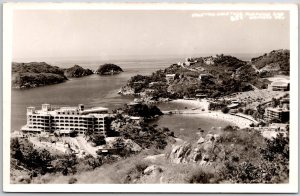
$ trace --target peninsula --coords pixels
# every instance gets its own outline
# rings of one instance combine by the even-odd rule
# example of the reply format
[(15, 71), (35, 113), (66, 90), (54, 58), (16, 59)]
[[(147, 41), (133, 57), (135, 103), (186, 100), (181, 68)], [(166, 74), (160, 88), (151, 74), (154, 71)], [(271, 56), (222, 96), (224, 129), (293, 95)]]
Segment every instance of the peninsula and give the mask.
[(56, 66), (52, 66), (44, 62), (40, 62), (20, 63), (14, 63), (13, 61), (12, 66), (12, 87), (14, 88), (18, 88), (22, 89), (27, 88), (31, 88), (48, 85), (53, 84), (55, 84), (63, 82), (67, 80), (67, 78), (64, 74), (64, 71), (60, 68)]

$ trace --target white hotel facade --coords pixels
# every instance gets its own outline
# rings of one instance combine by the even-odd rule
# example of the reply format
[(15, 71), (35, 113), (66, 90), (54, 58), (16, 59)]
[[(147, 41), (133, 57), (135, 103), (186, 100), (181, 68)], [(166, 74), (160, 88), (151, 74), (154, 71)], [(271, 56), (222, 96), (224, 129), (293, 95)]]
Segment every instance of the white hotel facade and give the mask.
[(106, 136), (106, 120), (108, 116), (108, 108), (98, 107), (87, 109), (84, 108), (84, 105), (80, 104), (76, 107), (62, 107), (58, 109), (53, 109), (50, 104), (42, 104), (42, 109), (37, 111), (35, 107), (27, 107), (27, 124), (20, 129), (25, 134), (31, 134), (29, 135), (38, 134), (51, 134), (55, 132), (64, 135), (69, 135), (76, 132), (80, 135), (83, 135), (89, 129)]

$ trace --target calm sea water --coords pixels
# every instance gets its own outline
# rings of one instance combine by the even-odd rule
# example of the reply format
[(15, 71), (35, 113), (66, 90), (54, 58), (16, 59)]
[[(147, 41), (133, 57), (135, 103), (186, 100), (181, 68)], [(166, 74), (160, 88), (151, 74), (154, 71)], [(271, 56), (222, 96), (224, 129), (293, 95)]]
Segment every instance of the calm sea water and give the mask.
[[(159, 69), (163, 69), (179, 61), (183, 61), (184, 58), (167, 58), (163, 59), (149, 59), (114, 61), (113, 62), (121, 67), (125, 71), (119, 75), (109, 76), (103, 76), (93, 75), (85, 77), (71, 79), (63, 83), (30, 89), (21, 90), (15, 89), (12, 90), (12, 113), (11, 130), (19, 130), (21, 126), (26, 124), (26, 107), (33, 106), (39, 109), (44, 102), (58, 106), (76, 106), (79, 104), (85, 104), (86, 107), (91, 107), (100, 106), (107, 107), (111, 110), (120, 107), (124, 104), (133, 100), (133, 97), (128, 96), (124, 96), (117, 94), (118, 90), (133, 76), (137, 74), (147, 75)], [(228, 124), (221, 121), (203, 119), (191, 116), (188, 117), (177, 115), (161, 117), (156, 123), (160, 126), (164, 126), (168, 127), (177, 134), (181, 134), (184, 138), (189, 133), (196, 134), (197, 128), (200, 127), (206, 130), (210, 130), (212, 126), (217, 127), (223, 127)], [(106, 62), (96, 61), (98, 62), (63, 61), (65, 62), (48, 62), (49, 64), (58, 66), (64, 68), (70, 67), (77, 64), (85, 68), (96, 70), (98, 66)], [(164, 108), (176, 108), (180, 109), (184, 106), (176, 105), (162, 106)]]
[[(122, 106), (126, 103), (133, 100), (133, 97), (124, 96), (117, 94), (118, 90), (133, 76), (137, 74), (147, 75), (150, 74), (156, 70), (165, 68), (175, 62), (183, 59), (175, 58), (167, 58), (169, 59), (159, 60), (154, 59), (148, 60), (143, 60), (131, 61), (133, 60), (117, 61), (112, 62), (123, 68), (124, 72), (118, 75), (108, 76), (100, 76), (95, 74), (90, 76), (79, 78), (73, 78), (63, 83), (41, 87), (21, 90), (17, 89), (12, 89), (12, 115), (11, 130), (16, 130), (20, 129), (22, 125), (26, 124), (26, 107), (33, 106), (40, 108), (42, 103), (47, 103), (59, 106), (76, 106), (79, 104), (85, 104), (86, 107), (91, 107), (100, 106), (107, 107), (111, 110)], [(75, 63), (85, 68), (96, 70), (98, 66), (107, 62), (101, 62), (78, 62)], [(56, 65), (63, 68), (74, 66), (75, 62), (48, 62), (52, 65)]]

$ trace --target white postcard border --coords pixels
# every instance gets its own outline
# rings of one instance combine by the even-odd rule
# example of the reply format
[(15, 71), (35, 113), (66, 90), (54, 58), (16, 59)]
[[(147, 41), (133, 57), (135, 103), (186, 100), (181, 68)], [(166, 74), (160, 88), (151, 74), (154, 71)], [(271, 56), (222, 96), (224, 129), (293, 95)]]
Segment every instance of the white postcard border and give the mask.
[[(218, 193), (222, 192), (233, 193), (293, 193), (298, 192), (298, 8), (296, 4), (268, 3), (270, 4), (236, 4), (216, 4), (162, 3), (140, 3), (136, 4), (122, 3), (5, 3), (3, 7), (3, 102), (3, 190), (7, 192), (163, 192), (170, 192), (185, 193), (197, 192)], [(288, 184), (198, 184), (194, 185), (190, 184), (137, 184), (133, 185), (115, 184), (10, 184), (10, 134), (11, 112), (11, 73), (12, 51), (12, 41), (13, 11), (17, 9), (28, 9), (51, 10), (61, 9), (64, 10), (81, 10), (85, 9), (90, 10), (196, 10), (222, 11), (230, 10), (234, 11), (241, 10), (286, 10), (290, 11), (290, 44), (291, 58), (290, 62), (291, 70), (291, 86), (290, 99), (292, 107), (290, 113), (290, 175)]]

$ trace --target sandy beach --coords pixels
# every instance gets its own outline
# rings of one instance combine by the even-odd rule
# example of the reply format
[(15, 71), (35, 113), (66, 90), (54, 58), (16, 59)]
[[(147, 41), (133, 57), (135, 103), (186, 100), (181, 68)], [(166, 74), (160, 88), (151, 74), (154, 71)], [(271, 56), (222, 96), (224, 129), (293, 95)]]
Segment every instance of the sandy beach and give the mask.
[(211, 118), (212, 118), (225, 121), (230, 123), (241, 128), (245, 128), (250, 127), (250, 124), (252, 124), (252, 121), (241, 117), (229, 114), (225, 114), (221, 112), (217, 111), (213, 111), (209, 112), (205, 112), (197, 114), (194, 114), (202, 118), (204, 117)]
[(225, 121), (230, 123), (241, 128), (245, 128), (251, 126), (249, 125), (253, 123), (251, 120), (231, 114), (225, 114), (220, 111), (210, 111), (208, 110), (209, 102), (206, 100), (189, 100), (179, 99), (171, 101), (174, 103), (182, 104), (186, 106), (187, 107), (186, 112), (181, 115), (191, 115), (203, 118), (211, 118)]
[(209, 102), (206, 100), (191, 100), (179, 99), (175, 99), (177, 100), (173, 100), (170, 102), (184, 105), (189, 109), (193, 109), (200, 110), (205, 109), (203, 110), (208, 111)]

